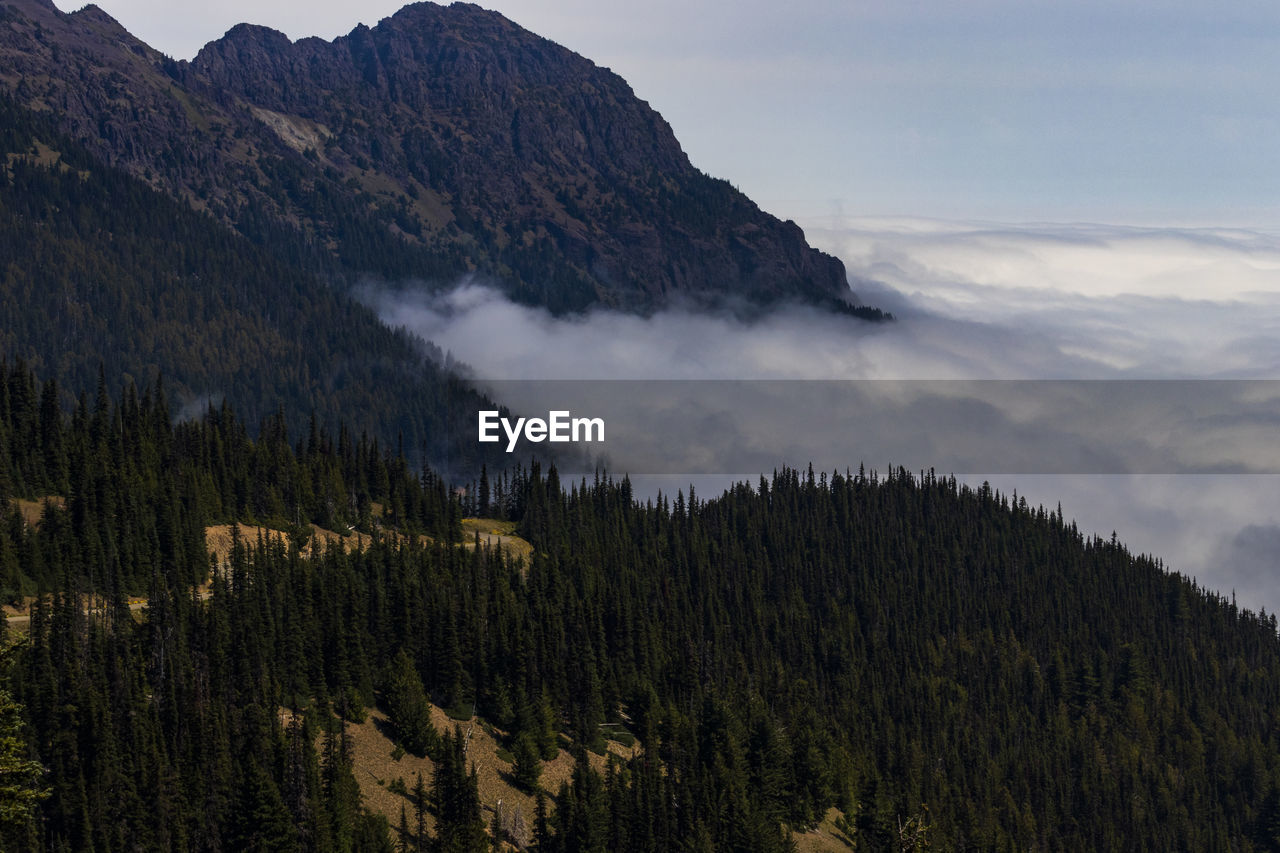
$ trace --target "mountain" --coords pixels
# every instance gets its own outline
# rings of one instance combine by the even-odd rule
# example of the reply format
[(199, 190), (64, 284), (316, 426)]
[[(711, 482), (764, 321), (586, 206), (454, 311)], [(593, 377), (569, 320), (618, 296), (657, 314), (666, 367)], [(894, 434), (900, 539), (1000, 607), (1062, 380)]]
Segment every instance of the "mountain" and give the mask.
[(710, 178), (692, 166), (666, 122), (613, 73), (490, 12), (469, 4), (408, 6), (371, 29), (363, 26), (331, 42), (309, 37), (292, 43), (281, 32), (243, 24), (206, 46), (192, 62), (175, 62), (136, 39), (96, 6), (65, 15), (45, 0), (5, 0), (0, 6), (0, 84), (24, 106), (53, 113), (63, 128), (100, 158), (232, 226), (256, 242), (304, 259), (312, 268), (348, 277), (365, 274), (442, 286), (471, 271), (493, 279), (521, 301), (567, 312), (601, 305), (643, 312), (671, 303), (749, 308), (792, 299), (879, 318), (875, 309), (857, 308), (840, 261), (808, 247), (798, 226), (772, 218), (726, 182)]

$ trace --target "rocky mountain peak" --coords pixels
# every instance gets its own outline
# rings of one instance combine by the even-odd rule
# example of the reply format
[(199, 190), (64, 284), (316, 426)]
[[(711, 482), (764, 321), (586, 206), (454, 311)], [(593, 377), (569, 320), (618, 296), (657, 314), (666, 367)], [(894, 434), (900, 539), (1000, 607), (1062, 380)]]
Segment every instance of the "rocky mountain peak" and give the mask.
[(22, 26), (0, 30), (0, 48), (17, 74), (0, 80), (25, 105), (60, 111), (63, 126), (99, 155), (259, 238), (291, 229), (346, 271), (448, 283), (462, 273), (478, 273), (507, 288), (516, 298), (560, 311), (603, 305), (646, 312), (674, 300), (699, 304), (768, 304), (784, 299), (842, 306), (852, 299), (840, 261), (809, 248), (798, 228), (768, 215), (726, 182), (710, 178), (692, 166), (668, 124), (617, 75), (501, 16), (471, 4), (413, 3), (372, 27), (359, 26), (338, 39), (305, 38), (294, 41), (270, 28), (241, 23), (203, 48), (191, 63), (173, 62), (142, 44), (94, 7), (64, 16), (44, 0), (1, 0), (24, 16), (45, 21), (41, 34)]

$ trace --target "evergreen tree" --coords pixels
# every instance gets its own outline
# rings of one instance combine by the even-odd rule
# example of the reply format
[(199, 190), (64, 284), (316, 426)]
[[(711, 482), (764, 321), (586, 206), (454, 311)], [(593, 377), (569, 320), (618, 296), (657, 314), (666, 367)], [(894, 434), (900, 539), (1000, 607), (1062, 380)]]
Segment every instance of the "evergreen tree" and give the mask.
[(514, 759), (513, 775), (515, 783), (522, 788), (529, 791), (534, 791), (538, 789), (538, 784), (542, 771), (542, 766), (538, 752), (532, 737), (526, 733), (522, 732), (516, 737), (512, 747), (512, 752)]
[(441, 759), (436, 766), (432, 786), (432, 796), (437, 812), (435, 849), (441, 853), (484, 853), (488, 844), (480, 808), (477, 777), (474, 768), (468, 773), (466, 769), (463, 737), (460, 729), (455, 727), (454, 734), (443, 747)]
[(430, 709), (421, 679), (413, 663), (402, 648), (391, 661), (384, 679), (384, 694), (388, 716), (395, 727), (397, 739), (406, 750), (418, 756), (436, 753), (439, 737), (430, 719)]
[[(0, 838), (5, 849), (21, 849), (31, 845), (35, 836), (35, 816), (40, 802), (48, 797), (52, 791), (44, 784), (46, 770), (33, 756), (23, 719), (24, 709), (12, 696), (7, 689), (0, 688)], [(13, 645), (9, 642), (0, 653), (0, 662), (7, 662), (12, 655)]]

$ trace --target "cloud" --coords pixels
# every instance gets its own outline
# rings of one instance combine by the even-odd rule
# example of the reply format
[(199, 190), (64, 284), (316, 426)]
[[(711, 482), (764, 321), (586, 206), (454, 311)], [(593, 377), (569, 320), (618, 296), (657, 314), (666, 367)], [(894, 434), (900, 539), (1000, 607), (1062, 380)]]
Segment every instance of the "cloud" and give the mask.
[(808, 223), (810, 240), (845, 260), (855, 288), (864, 301), (893, 310), (900, 322), (876, 327), (799, 307), (783, 308), (749, 325), (724, 316), (668, 311), (646, 318), (601, 311), (575, 318), (554, 318), (539, 309), (512, 304), (494, 289), (472, 279), (445, 294), (368, 288), (365, 295), (389, 323), (408, 326), (453, 353), (487, 378), (1041, 379), (1280, 378), (1280, 236), (1229, 229), (1142, 229), (1087, 225), (1008, 226), (913, 220), (847, 220)]
[(859, 296), (898, 315), (896, 324), (871, 325), (792, 305), (749, 323), (726, 316), (669, 310), (645, 318), (602, 311), (566, 318), (510, 302), (495, 289), (471, 279), (445, 293), (367, 285), (362, 295), (388, 323), (407, 327), (449, 351), (514, 407), (530, 413), (569, 399), (577, 415), (594, 406), (614, 406), (605, 454), (613, 463), (670, 488), (693, 479), (708, 494), (720, 473), (754, 478), (784, 464), (838, 468), (894, 464), (967, 472), (1051, 506), (1058, 503), (1088, 531), (1118, 534), (1136, 550), (1152, 552), (1216, 589), (1242, 589), (1242, 602), (1275, 610), (1280, 599), (1236, 540), (1242, 529), (1280, 524), (1280, 475), (1227, 476), (1235, 471), (1280, 471), (1274, 436), (1280, 419), (1280, 363), (1280, 238), (1268, 233), (1227, 229), (1142, 229), (1088, 225), (995, 225), (908, 219), (807, 222), (810, 240), (843, 258)]
[(1276, 378), (1280, 369), (1280, 235), (1236, 229), (1148, 229), (1090, 225), (1005, 225), (950, 223), (913, 219), (869, 220), (812, 221), (808, 230), (811, 241), (843, 258), (870, 302), (883, 295), (910, 325), (959, 345), (982, 341), (978, 328), (989, 328), (1002, 336), (994, 350), (1017, 346), (1003, 367), (992, 347), (983, 347), (989, 375), (1071, 378)]
[(934, 286), (979, 285), (1015, 291), (1052, 292), (1093, 297), (1136, 296), (1198, 300), (1240, 298), (1276, 293), (1280, 264), (1280, 237), (1262, 232), (1219, 228), (1146, 228), (1075, 224), (1019, 225), (951, 223), (919, 219), (840, 219), (811, 222), (809, 237), (833, 249), (853, 267), (874, 272), (892, 285)]
[(1247, 524), (1232, 536), (1221, 538), (1211, 560), (1215, 566), (1229, 568), (1233, 592), (1241, 604), (1256, 610), (1263, 607), (1274, 613), (1280, 597), (1280, 524)]
[(472, 366), (479, 377), (501, 379), (624, 379), (839, 378), (867, 371), (858, 344), (884, 332), (881, 328), (803, 307), (789, 307), (749, 325), (725, 315), (662, 311), (648, 318), (602, 310), (575, 317), (553, 317), (542, 309), (514, 304), (494, 288), (468, 279), (444, 294), (404, 288), (390, 290), (366, 284), (360, 294), (390, 326), (403, 326), (440, 346)]

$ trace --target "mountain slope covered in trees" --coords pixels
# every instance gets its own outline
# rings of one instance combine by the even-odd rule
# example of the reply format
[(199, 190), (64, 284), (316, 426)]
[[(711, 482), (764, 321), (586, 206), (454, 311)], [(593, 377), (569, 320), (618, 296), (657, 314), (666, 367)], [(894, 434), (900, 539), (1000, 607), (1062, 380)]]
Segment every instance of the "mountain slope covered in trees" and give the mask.
[(855, 309), (841, 261), (808, 247), (799, 228), (768, 215), (724, 181), (710, 179), (691, 165), (665, 121), (615, 75), (493, 13), (468, 4), (412, 4), (371, 29), (362, 25), (332, 43), (311, 37), (292, 44), (282, 33), (243, 24), (205, 47), (193, 62), (174, 62), (136, 39), (95, 6), (64, 15), (47, 0), (5, 0), (0, 6), (0, 85), (25, 106), (48, 112), (95, 156), (226, 222), (262, 245), (302, 244), (307, 265), (334, 275), (369, 274), (445, 285), (473, 270), (493, 280), (521, 301), (561, 312), (602, 305), (643, 312), (671, 303), (749, 307), (793, 299), (878, 318), (874, 309)]
[[(428, 471), (416, 476), (393, 456), (319, 434), (296, 441), (279, 424), (251, 442), (227, 411), (173, 426), (157, 389), (86, 401), (69, 420), (35, 399), (39, 383), (19, 367), (6, 368), (0, 405), (0, 498), (62, 489), (67, 503), (28, 526), (14, 509), (0, 530), (0, 566), (7, 589), (44, 588), (8, 684), (28, 716), (30, 755), (49, 768), (36, 822), (4, 826), (7, 835), (52, 850), (378, 850), (390, 845), (386, 823), (360, 811), (338, 721), (381, 703), (404, 747), (434, 755), (438, 849), (480, 850), (486, 842), (459, 741), (424, 724), (423, 703), (474, 704), (529, 761), (560, 731), (580, 749), (599, 744), (603, 723), (630, 729), (642, 745), (636, 757), (597, 774), (584, 762), (532, 823), (538, 850), (787, 849), (790, 835), (838, 805), (858, 849), (900, 849), (901, 827), (923, 834), (936, 850), (1265, 850), (1280, 847), (1280, 646), (1274, 617), (1246, 612), (1113, 541), (1084, 538), (1058, 514), (931, 475), (780, 472), (707, 501), (691, 493), (637, 504), (626, 479), (568, 482), (534, 469), (500, 479), (490, 510), (514, 518), (536, 549), (528, 565), (495, 550), (455, 547), (459, 504)], [(192, 592), (208, 573), (203, 525), (240, 516), (360, 523), (357, 509), (376, 500), (392, 508), (388, 522), (432, 539), (380, 535), (362, 552), (331, 548), (310, 559), (285, 544), (243, 543), (213, 575), (207, 601)], [(145, 586), (148, 605), (140, 622), (130, 617), (122, 595)], [(85, 611), (90, 590), (104, 597)]]
[[(195, 415), (226, 398), (255, 431), (264, 419), (283, 410), (294, 433), (303, 431), (311, 414), (333, 430), (341, 422), (417, 459), (431, 459), (453, 476), (466, 476), (484, 461), (473, 438), (474, 414), (483, 399), (448, 372), (442, 353), (383, 325), (374, 314), (286, 258), (255, 245), (213, 219), (159, 193), (119, 169), (103, 165), (41, 117), (0, 98), (0, 152), (7, 164), (0, 172), (0, 312), (8, 319), (0, 330), (0, 355), (22, 359), (65, 387), (94, 389), (100, 371), (111, 388), (129, 377), (145, 383), (163, 374), (174, 414)], [(66, 394), (57, 404), (68, 407), (74, 400)]]

